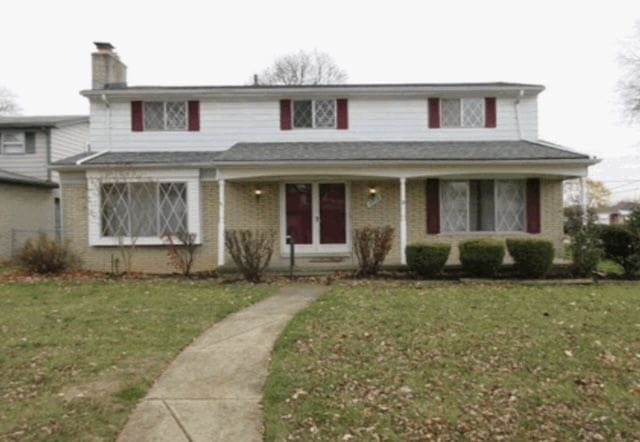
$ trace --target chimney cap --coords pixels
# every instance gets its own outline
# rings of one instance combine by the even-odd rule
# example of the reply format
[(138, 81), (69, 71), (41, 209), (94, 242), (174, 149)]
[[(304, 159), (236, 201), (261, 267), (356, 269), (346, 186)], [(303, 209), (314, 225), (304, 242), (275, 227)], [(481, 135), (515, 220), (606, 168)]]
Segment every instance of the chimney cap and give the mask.
[(94, 44), (98, 50), (103, 50), (110, 51), (114, 49), (114, 47), (111, 43), (107, 42), (94, 42)]

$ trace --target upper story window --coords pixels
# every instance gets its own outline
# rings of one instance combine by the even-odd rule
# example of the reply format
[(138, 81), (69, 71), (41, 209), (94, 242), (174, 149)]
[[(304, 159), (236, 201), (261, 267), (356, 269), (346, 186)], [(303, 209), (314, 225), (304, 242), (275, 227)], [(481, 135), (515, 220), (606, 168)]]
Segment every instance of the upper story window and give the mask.
[(336, 128), (336, 100), (319, 100), (293, 100), (293, 128)]
[(4, 132), (0, 134), (0, 153), (5, 154), (26, 154), (25, 132)]
[(148, 102), (144, 102), (144, 131), (186, 131), (188, 128), (188, 110), (186, 101), (160, 102)]
[(464, 98), (462, 99), (440, 99), (440, 126), (444, 128), (478, 128), (485, 127), (485, 98)]

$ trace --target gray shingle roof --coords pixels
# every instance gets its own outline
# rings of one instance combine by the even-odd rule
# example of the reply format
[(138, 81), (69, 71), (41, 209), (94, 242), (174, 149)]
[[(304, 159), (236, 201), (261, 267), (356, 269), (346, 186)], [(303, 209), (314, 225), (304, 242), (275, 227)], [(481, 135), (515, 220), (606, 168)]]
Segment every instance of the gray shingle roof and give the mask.
[(46, 181), (7, 171), (3, 169), (0, 169), (0, 183), (20, 184), (33, 186), (40, 187), (51, 188), (55, 188), (59, 186), (57, 184), (50, 181)]
[(6, 116), (0, 117), (0, 128), (16, 128), (39, 127), (56, 127), (75, 123), (88, 122), (90, 118), (86, 115), (55, 115), (53, 116)]
[[(391, 142), (283, 142), (261, 143), (238, 143), (225, 151), (159, 151), (137, 152), (106, 152), (82, 162), (82, 166), (139, 165), (180, 165), (191, 164), (212, 165), (242, 162), (252, 163), (287, 162), (370, 161), (465, 161), (536, 160), (589, 160), (589, 156), (571, 151), (549, 143), (518, 140), (520, 141), (484, 141), (462, 142), (443, 141)], [(96, 154), (95, 152), (88, 152), (58, 161), (53, 166), (73, 166), (80, 160)]]
[[(219, 151), (149, 151), (147, 152), (107, 152), (83, 162), (82, 165), (134, 165), (165, 164), (169, 165), (209, 163), (213, 162), (223, 153)], [(87, 152), (57, 161), (52, 165), (74, 165), (80, 160), (96, 154), (98, 152)]]
[(254, 162), (283, 161), (355, 161), (359, 160), (392, 161), (511, 160), (574, 159), (590, 159), (587, 155), (574, 152), (548, 143), (518, 140), (514, 141), (471, 141), (467, 142), (441, 141), (395, 142), (304, 142), (282, 143), (237, 143), (219, 157), (219, 161), (250, 161)]

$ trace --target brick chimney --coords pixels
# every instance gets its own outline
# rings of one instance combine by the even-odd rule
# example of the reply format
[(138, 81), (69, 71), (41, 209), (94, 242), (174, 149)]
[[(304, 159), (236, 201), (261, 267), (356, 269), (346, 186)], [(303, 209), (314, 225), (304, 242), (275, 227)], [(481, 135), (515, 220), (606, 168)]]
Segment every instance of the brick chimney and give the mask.
[(92, 89), (108, 89), (113, 88), (126, 87), (127, 83), (126, 65), (122, 62), (117, 54), (114, 50), (114, 46), (107, 42), (94, 42), (97, 50), (92, 55)]

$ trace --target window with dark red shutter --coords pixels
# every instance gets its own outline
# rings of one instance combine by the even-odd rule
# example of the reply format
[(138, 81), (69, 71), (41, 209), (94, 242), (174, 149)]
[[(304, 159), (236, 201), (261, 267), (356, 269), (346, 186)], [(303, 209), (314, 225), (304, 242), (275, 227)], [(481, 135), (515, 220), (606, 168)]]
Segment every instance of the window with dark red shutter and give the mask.
[(291, 100), (280, 100), (280, 130), (292, 130), (292, 117)]
[(496, 97), (485, 97), (485, 128), (494, 128), (497, 126)]
[(439, 184), (439, 179), (427, 179), (426, 184), (426, 208), (427, 230), (427, 234), (436, 234), (440, 233), (440, 207)]
[(541, 233), (541, 222), (540, 199), (541, 195), (540, 188), (540, 179), (528, 179), (526, 183), (526, 200), (527, 222), (527, 233)]
[(438, 98), (429, 98), (428, 103), (428, 128), (440, 128), (440, 103)]
[(348, 99), (337, 99), (337, 129), (348, 129)]
[(131, 101), (131, 130), (136, 132), (144, 130), (143, 115), (143, 101)]
[(200, 101), (188, 101), (188, 131), (200, 131)]

